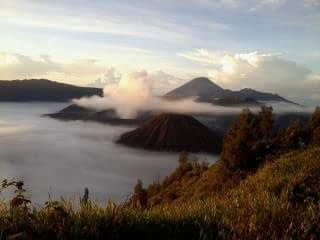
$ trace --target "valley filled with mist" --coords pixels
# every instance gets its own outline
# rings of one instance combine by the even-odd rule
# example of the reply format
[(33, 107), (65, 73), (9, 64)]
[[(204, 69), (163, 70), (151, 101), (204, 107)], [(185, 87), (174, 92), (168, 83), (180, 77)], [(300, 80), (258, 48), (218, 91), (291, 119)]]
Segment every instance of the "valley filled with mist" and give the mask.
[[(49, 196), (53, 199), (63, 198), (68, 199), (73, 198), (77, 200), (82, 196), (85, 186), (89, 189), (91, 196), (103, 204), (109, 199), (120, 202), (125, 200), (132, 192), (137, 179), (141, 179), (147, 184), (164, 178), (178, 165), (179, 153), (152, 152), (125, 147), (114, 143), (120, 134), (132, 129), (134, 127), (108, 125), (81, 121), (66, 122), (58, 121), (41, 115), (58, 111), (68, 105), (67, 103), (0, 103), (0, 113), (1, 117), (0, 128), (0, 170), (1, 178), (16, 179), (23, 180), (27, 186), (29, 195), (34, 202), (41, 204), (48, 200)], [(215, 162), (217, 156), (201, 155), (201, 159)]]

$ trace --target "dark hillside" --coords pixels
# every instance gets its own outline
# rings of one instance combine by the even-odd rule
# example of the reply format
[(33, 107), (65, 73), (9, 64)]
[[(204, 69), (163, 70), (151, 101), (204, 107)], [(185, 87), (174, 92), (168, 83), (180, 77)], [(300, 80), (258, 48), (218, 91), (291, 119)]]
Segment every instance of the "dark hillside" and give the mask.
[(81, 98), (81, 97), (97, 95), (102, 96), (102, 89), (96, 88), (92, 88), (75, 86), (68, 84), (60, 83), (44, 79), (29, 79), (31, 80), (26, 80), (0, 81), (0, 101), (27, 102), (35, 101), (54, 102), (67, 102), (75, 98)]
[(133, 125), (135, 126), (143, 123), (152, 116), (150, 113), (139, 113), (137, 117), (132, 119), (123, 119), (119, 117), (114, 109), (110, 109), (99, 111), (82, 107), (75, 104), (72, 104), (58, 112), (44, 115), (45, 116), (65, 121), (71, 121), (75, 120), (90, 121), (114, 125)]

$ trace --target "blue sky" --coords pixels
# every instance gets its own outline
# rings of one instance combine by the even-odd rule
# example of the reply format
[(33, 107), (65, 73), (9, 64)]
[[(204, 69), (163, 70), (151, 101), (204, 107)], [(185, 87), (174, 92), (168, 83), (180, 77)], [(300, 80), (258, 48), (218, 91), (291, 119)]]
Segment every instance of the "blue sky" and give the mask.
[(233, 88), (251, 87), (279, 93), (294, 99), (308, 99), (314, 102), (320, 100), (320, 46), (320, 0), (314, 0), (169, 0), (107, 0), (54, 0), (0, 0), (0, 79), (7, 79), (37, 77), (45, 77), (60, 81), (83, 85), (90, 84), (99, 79), (103, 82), (113, 81), (118, 76), (127, 71), (147, 71), (159, 91), (164, 91), (196, 76), (207, 76), (224, 87)]

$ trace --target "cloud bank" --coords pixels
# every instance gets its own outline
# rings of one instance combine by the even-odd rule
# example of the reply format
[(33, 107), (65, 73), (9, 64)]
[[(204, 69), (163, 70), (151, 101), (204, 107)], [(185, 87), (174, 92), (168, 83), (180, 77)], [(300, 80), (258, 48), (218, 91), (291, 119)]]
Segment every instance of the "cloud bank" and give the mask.
[[(198, 77), (201, 75), (206, 75), (222, 87), (237, 90), (243, 88), (253, 88), (257, 90), (277, 93), (294, 101), (307, 105), (311, 104), (315, 105), (319, 104), (320, 94), (320, 73), (313, 72), (305, 66), (300, 65), (293, 61), (285, 59), (280, 53), (267, 53), (251, 52), (241, 53), (222, 51), (211, 51), (207, 49), (198, 49), (191, 51), (181, 52), (176, 55), (192, 61), (186, 61), (195, 69), (202, 69), (198, 73), (186, 78), (181, 78), (165, 72), (161, 70), (149, 72), (146, 77), (149, 83), (149, 88), (153, 95), (161, 95), (182, 84), (194, 77)], [(57, 61), (46, 55), (42, 55), (35, 58), (24, 55), (12, 53), (0, 52), (0, 80), (5, 80), (35, 78), (45, 78), (68, 83), (100, 87), (117, 84), (121, 81), (122, 76), (126, 77), (119, 68), (108, 67), (108, 65), (97, 59), (79, 59), (64, 61)], [(179, 71), (174, 73), (179, 75)]]
[(31, 78), (46, 78), (71, 83), (79, 82), (83, 84), (85, 82), (92, 81), (92, 78), (97, 78), (104, 73), (105, 68), (98, 60), (94, 59), (77, 59), (69, 61), (63, 62), (59, 62), (51, 59), (51, 57), (47, 55), (42, 55), (36, 58), (14, 53), (0, 52), (0, 80), (26, 79)]
[[(102, 88), (107, 85), (117, 84), (120, 80), (123, 74), (118, 68), (105, 66), (107, 65), (98, 59), (77, 59), (65, 61), (58, 61), (54, 60), (48, 55), (44, 55), (34, 58), (25, 55), (3, 52), (0, 51), (0, 80), (28, 79), (33, 78), (43, 78), (74, 84), (86, 85), (92, 87), (97, 87)], [(157, 96), (165, 93), (175, 87), (186, 81), (186, 80), (167, 73), (161, 70), (148, 73), (148, 79), (151, 83), (151, 89)]]
[(205, 49), (197, 49), (193, 51), (179, 53), (178, 55), (201, 64), (206, 67), (208, 75), (212, 80), (225, 88), (237, 89), (246, 88), (253, 88), (258, 90), (274, 92), (294, 100), (308, 99), (312, 101), (320, 95), (320, 75), (313, 72), (309, 69), (294, 62), (286, 59), (279, 53), (264, 53), (253, 52), (243, 53), (221, 52), (216, 52)]
[[(161, 179), (173, 171), (177, 164), (178, 154), (151, 152), (124, 147), (113, 142), (119, 135), (133, 129), (126, 127), (120, 127), (104, 125), (87, 122), (66, 122), (40, 117), (44, 113), (54, 112), (66, 106), (65, 104), (41, 103), (21, 104), (7, 103), (1, 105), (0, 113), (1, 117), (0, 124), (0, 181), (4, 178), (12, 179), (13, 178), (25, 181), (28, 196), (37, 204), (44, 204), (50, 195), (52, 199), (57, 200), (62, 196), (66, 199), (73, 198), (77, 201), (82, 196), (85, 187), (89, 188), (91, 198), (103, 204), (109, 199), (120, 201), (126, 200), (127, 196), (131, 193), (138, 178), (142, 178), (145, 184), (151, 183), (159, 178)], [(2, 198), (5, 191), (0, 193)]]
[(35, 60), (30, 57), (18, 54), (10, 53), (0, 52), (0, 79), (4, 79), (9, 80), (18, 78), (22, 77), (23, 78), (27, 76), (34, 76), (35, 74), (40, 75), (44, 75), (50, 72), (62, 72), (62, 66), (58, 63), (51, 60), (49, 56), (45, 55), (41, 56), (39, 60)]
[[(187, 81), (187, 79), (183, 79), (167, 73), (163, 71), (159, 70), (160, 71), (148, 72), (147, 74), (148, 82), (150, 82), (149, 86), (150, 90), (151, 91), (156, 95), (161, 95), (166, 93), (171, 90), (171, 89), (176, 87)], [(89, 86), (95, 87), (104, 88), (105, 86), (118, 84), (123, 75), (126, 79), (127, 75), (122, 73), (117, 69), (113, 67), (110, 68), (106, 68), (105, 73), (100, 77), (88, 85)], [(147, 71), (143, 70), (139, 72), (145, 72)]]

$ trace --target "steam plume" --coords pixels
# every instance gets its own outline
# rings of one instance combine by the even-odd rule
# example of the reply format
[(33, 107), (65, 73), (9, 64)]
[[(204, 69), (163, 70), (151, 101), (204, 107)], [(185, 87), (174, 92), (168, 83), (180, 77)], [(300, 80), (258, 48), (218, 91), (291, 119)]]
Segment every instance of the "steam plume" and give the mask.
[[(188, 113), (192, 114), (201, 113), (212, 113), (216, 114), (231, 113), (239, 113), (242, 109), (238, 107), (229, 107), (215, 106), (209, 103), (203, 103), (195, 102), (194, 99), (186, 99), (178, 101), (168, 101), (159, 97), (154, 96), (151, 91), (152, 87), (152, 81), (150, 75), (145, 71), (141, 71), (139, 72), (135, 72), (123, 74), (119, 82), (120, 83), (108, 85), (104, 88), (104, 96), (102, 97), (98, 96), (88, 97), (73, 100), (74, 103), (83, 107), (98, 110), (115, 109), (120, 117), (125, 118), (134, 118), (139, 111), (169, 112), (182, 113)], [(307, 111), (307, 109), (284, 103), (269, 103), (267, 104), (273, 106), (275, 112), (302, 112)], [(252, 107), (251, 110), (256, 111), (260, 108), (258, 107)]]
[[(135, 72), (124, 74), (118, 84), (107, 85), (104, 89), (104, 96), (102, 97), (97, 96), (89, 97), (73, 100), (76, 104), (84, 107), (99, 110), (114, 108), (121, 117), (126, 118), (131, 118), (136, 116), (139, 111), (152, 111), (186, 113), (184, 112), (193, 113), (202, 113), (219, 112), (219, 107), (215, 107), (208, 103), (198, 103), (191, 99), (187, 99), (179, 101), (168, 101), (154, 96), (151, 91), (152, 87), (152, 82), (147, 72), (142, 71), (140, 72)], [(226, 111), (226, 108), (221, 108), (221, 111)]]

